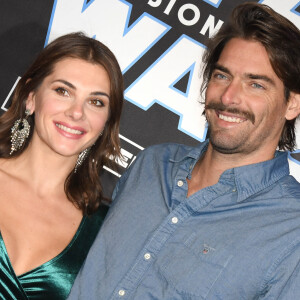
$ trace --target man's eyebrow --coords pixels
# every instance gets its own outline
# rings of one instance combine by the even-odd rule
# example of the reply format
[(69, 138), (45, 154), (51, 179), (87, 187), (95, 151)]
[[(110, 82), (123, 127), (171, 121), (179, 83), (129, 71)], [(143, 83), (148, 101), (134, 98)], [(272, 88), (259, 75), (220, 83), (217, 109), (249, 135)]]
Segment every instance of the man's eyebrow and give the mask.
[(275, 84), (274, 80), (273, 80), (269, 77), (265, 75), (261, 75), (257, 74), (247, 73), (246, 76), (247, 77), (250, 79), (258, 80), (262, 80), (266, 82), (271, 84), (271, 85), (275, 86)]
[[(52, 82), (60, 82), (66, 85), (74, 90), (76, 90), (76, 87), (71, 83), (65, 80), (61, 79), (58, 79)], [(104, 96), (108, 97), (109, 100), (110, 98), (110, 97), (107, 93), (99, 91), (95, 91), (95, 92), (90, 93), (90, 95), (97, 96)]]
[(231, 73), (229, 69), (217, 63), (214, 65), (214, 66), (213, 70), (218, 70), (228, 74), (231, 75)]

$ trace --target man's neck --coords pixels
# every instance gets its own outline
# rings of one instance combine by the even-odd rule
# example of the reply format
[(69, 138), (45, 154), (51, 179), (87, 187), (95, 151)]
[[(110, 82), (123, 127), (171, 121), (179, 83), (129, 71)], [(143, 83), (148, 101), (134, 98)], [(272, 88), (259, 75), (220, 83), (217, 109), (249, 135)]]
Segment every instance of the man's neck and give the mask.
[(207, 150), (199, 160), (196, 164), (193, 170), (191, 178), (188, 182), (188, 196), (192, 195), (199, 190), (217, 183), (222, 173), (227, 170), (233, 168), (251, 164), (260, 162), (272, 159), (273, 156), (258, 156), (254, 153), (247, 155), (231, 154), (227, 154), (221, 153), (213, 149), (212, 145), (209, 142)]

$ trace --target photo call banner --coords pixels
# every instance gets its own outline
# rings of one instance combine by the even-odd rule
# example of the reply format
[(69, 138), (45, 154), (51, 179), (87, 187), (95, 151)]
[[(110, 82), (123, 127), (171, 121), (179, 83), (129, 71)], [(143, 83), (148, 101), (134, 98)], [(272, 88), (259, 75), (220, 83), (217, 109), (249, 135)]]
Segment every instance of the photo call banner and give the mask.
[[(107, 45), (115, 54), (121, 67), (125, 83), (123, 115), (121, 119), (120, 136), (124, 161), (119, 162), (120, 168), (118, 172), (108, 169), (103, 176), (103, 186), (106, 193), (110, 194), (116, 182), (123, 172), (135, 159), (138, 152), (153, 144), (172, 142), (193, 145), (205, 140), (207, 131), (205, 118), (202, 114), (204, 106), (200, 88), (202, 81), (201, 66), (203, 52), (208, 39), (226, 23), (233, 8), (246, 1), (240, 0), (87, 0), (29, 0), (23, 1), (1, 1), (0, 20), (0, 66), (0, 76), (1, 86), (0, 93), (1, 113), (9, 108), (11, 95), (18, 81), (41, 49), (57, 37), (75, 31), (81, 31)], [(300, 0), (262, 0), (257, 2), (268, 5), (286, 17), (300, 29)], [(300, 183), (300, 119), (296, 122), (297, 140), (297, 150), (289, 154), (290, 172)]]

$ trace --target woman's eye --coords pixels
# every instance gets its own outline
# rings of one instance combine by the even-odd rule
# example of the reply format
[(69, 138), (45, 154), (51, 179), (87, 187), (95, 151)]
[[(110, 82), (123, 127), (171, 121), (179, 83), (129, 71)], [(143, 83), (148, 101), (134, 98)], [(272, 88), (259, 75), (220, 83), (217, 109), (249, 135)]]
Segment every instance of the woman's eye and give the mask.
[(60, 95), (65, 96), (69, 96), (69, 95), (68, 91), (64, 88), (60, 87), (58, 88), (56, 88), (55, 91)]
[(89, 100), (89, 104), (94, 105), (92, 106), (100, 107), (104, 106), (104, 105), (103, 101), (102, 101), (98, 99), (91, 99), (93, 100)]

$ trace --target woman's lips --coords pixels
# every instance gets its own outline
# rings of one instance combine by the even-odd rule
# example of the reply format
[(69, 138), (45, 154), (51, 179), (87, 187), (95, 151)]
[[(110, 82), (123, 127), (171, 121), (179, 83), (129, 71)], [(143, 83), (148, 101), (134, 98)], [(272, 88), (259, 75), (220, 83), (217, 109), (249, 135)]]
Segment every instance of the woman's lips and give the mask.
[(55, 121), (54, 123), (57, 130), (65, 136), (71, 138), (81, 138), (86, 132), (83, 128), (79, 127), (76, 127), (70, 126), (66, 124), (61, 122), (57, 122)]

